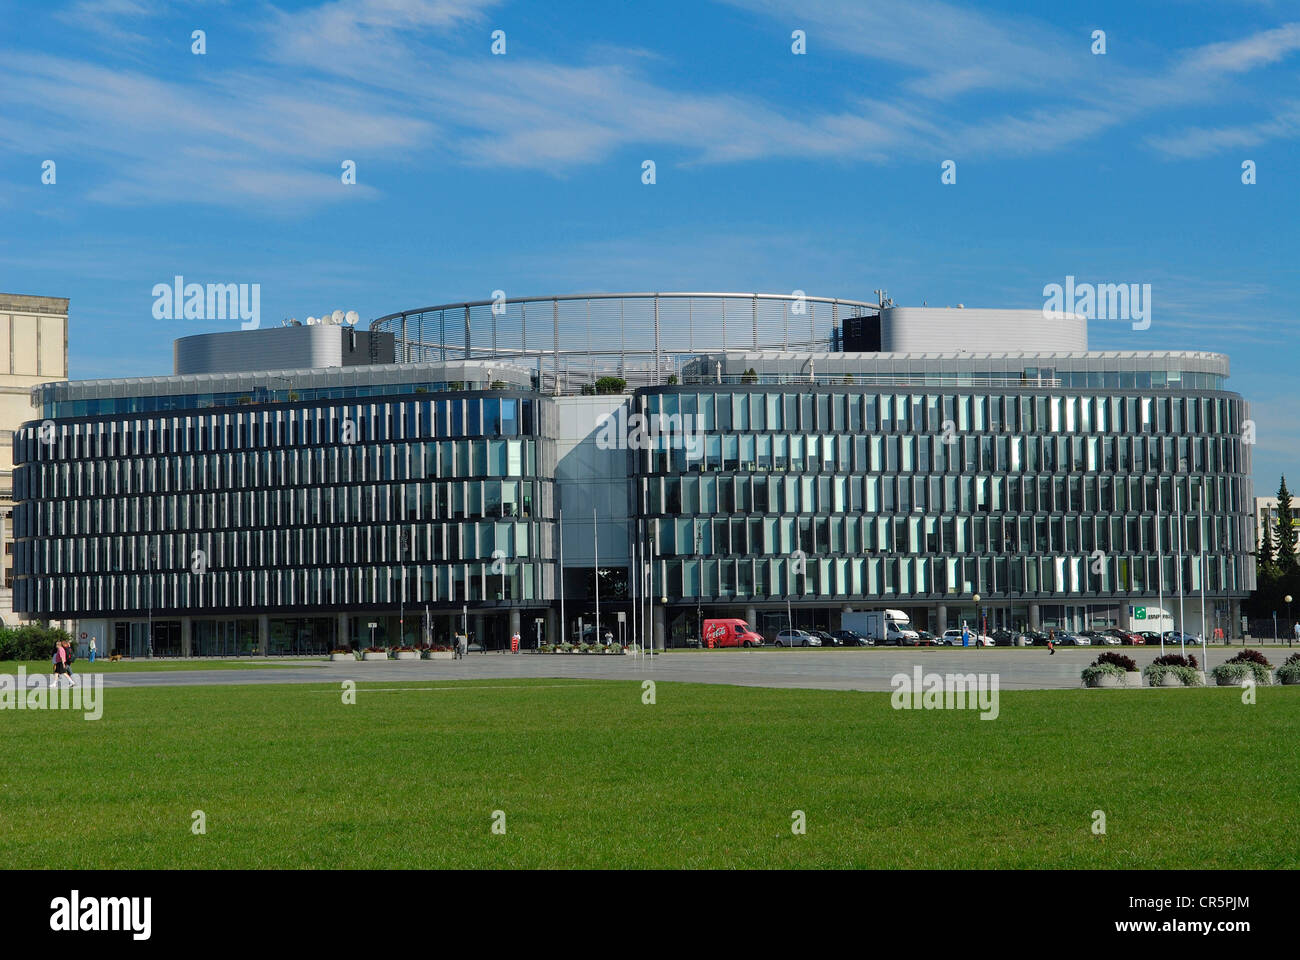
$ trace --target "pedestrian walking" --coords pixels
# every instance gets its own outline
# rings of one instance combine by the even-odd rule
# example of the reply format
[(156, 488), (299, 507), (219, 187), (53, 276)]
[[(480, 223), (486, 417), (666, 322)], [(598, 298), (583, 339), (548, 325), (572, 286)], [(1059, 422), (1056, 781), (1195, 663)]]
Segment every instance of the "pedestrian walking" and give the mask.
[(89, 641), (89, 660), (92, 664), (95, 662), (97, 649), (96, 640), (92, 635)]
[(967, 624), (963, 621), (962, 628), (962, 647), (969, 647), (969, 629)]
[(1297, 643), (1300, 643), (1300, 620), (1294, 626), (1294, 633)]
[(63, 641), (57, 641), (54, 650), (52, 666), (51, 687), (56, 686), (59, 676), (67, 676), (70, 686), (75, 686), (75, 680), (69, 667), (69, 653)]
[(1055, 651), (1054, 638), (1054, 630), (1049, 627), (1048, 638), (1049, 655), (1054, 655)]

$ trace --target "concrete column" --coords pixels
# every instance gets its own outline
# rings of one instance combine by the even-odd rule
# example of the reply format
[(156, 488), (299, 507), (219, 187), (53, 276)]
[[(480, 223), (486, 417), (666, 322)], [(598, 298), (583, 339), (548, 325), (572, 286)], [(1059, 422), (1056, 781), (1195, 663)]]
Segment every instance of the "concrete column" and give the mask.
[(1041, 623), (1040, 618), (1040, 608), (1038, 603), (1029, 603), (1029, 627), (1030, 631), (1039, 631)]
[(747, 605), (745, 609), (745, 619), (751, 628), (757, 631), (757, 615), (756, 608), (752, 605)]
[(558, 610), (554, 607), (546, 609), (543, 642), (551, 644), (559, 643), (559, 617)]
[(519, 610), (517, 608), (509, 610), (509, 625), (508, 632), (510, 636), (519, 633), (521, 634), (521, 646), (523, 641), (523, 637), (521, 633), (521, 616)]
[(337, 621), (335, 646), (340, 649), (346, 648), (349, 644), (348, 631), (349, 619), (348, 615), (344, 613), (337, 614)]
[(188, 658), (192, 656), (192, 649), (193, 621), (191, 617), (181, 617), (181, 655)]
[(484, 620), (483, 616), (479, 614), (475, 614), (470, 618), (472, 626), (472, 640), (480, 644), (485, 651), (483, 625), (484, 627)]
[(262, 656), (269, 656), (269, 615), (263, 614), (258, 616), (258, 634), (260, 650)]
[(666, 631), (665, 616), (665, 607), (661, 604), (653, 604), (653, 640), (654, 648), (661, 650), (665, 648), (665, 635)]
[(936, 622), (930, 631), (940, 637), (947, 628), (947, 623), (948, 609), (946, 603), (941, 603), (937, 606), (936, 613)]

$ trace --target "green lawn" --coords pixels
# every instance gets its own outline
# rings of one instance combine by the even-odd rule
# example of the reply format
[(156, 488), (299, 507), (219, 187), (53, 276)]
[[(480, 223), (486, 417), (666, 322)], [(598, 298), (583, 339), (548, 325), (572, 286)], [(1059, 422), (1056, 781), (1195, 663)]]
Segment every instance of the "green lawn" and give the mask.
[[(1295, 868), (1300, 865), (1299, 688), (1259, 688), (1257, 705), (1244, 706), (1238, 689), (1003, 691), (996, 721), (965, 711), (893, 711), (888, 694), (785, 690), (659, 683), (656, 705), (642, 705), (639, 681), (483, 681), (362, 684), (356, 705), (343, 705), (337, 684), (106, 689), (103, 720), (90, 723), (69, 712), (0, 712), (5, 761), (0, 770), (0, 857), (9, 868), (760, 867), (922, 867)], [(806, 812), (807, 835), (791, 835), (791, 813)], [(193, 810), (206, 812), (207, 835), (190, 833)], [(506, 835), (490, 833), (493, 810), (506, 813)], [(1091, 833), (1093, 810), (1106, 814), (1107, 835)]]
[[(99, 658), (92, 664), (88, 659), (79, 658), (71, 665), (74, 676), (84, 673), (113, 673), (199, 670), (220, 669), (256, 669), (323, 666), (328, 662), (324, 659), (304, 659), (288, 661), (271, 658), (245, 658), (237, 660), (206, 659), (202, 660), (166, 660), (126, 659), (114, 662)], [(0, 674), (16, 674), (19, 667), (24, 667), (29, 675), (51, 673), (51, 662), (47, 660), (33, 661), (0, 661)]]

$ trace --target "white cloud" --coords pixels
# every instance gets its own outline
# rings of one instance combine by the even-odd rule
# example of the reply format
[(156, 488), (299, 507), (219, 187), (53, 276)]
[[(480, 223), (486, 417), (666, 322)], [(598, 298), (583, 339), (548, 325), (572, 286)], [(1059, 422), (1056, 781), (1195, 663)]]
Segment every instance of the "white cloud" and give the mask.
[[(791, 156), (883, 163), (940, 156), (968, 159), (1052, 153), (1109, 129), (1140, 122), (1148, 128), (1160, 111), (1215, 102), (1250, 70), (1277, 65), (1300, 47), (1300, 25), (1292, 24), (1190, 49), (1142, 73), (1090, 57), (1087, 39), (1031, 19), (987, 16), (935, 0), (725, 0), (776, 22), (808, 28), (810, 44), (895, 66), (897, 75), (879, 74), (870, 99), (846, 86), (839, 106), (814, 110), (727, 88), (679, 90), (651, 77), (655, 58), (622, 56), (606, 45), (593, 46), (586, 63), (559, 63), (517, 53), (497, 58), (487, 53), (498, 0), (335, 0), (286, 12), (271, 7), (265, 22), (248, 24), (256, 49), (237, 60), (209, 53), (199, 74), (164, 75), (137, 61), (129, 70), (24, 51), (0, 57), (0, 141), (16, 151), (33, 142), (94, 155), (105, 172), (90, 198), (128, 202), (188, 200), (285, 208), (345, 196), (336, 176), (341, 159), (378, 164), (437, 154), (467, 165), (540, 169), (556, 176), (630, 148), (662, 151), (671, 163), (730, 163)], [(1295, 134), (1294, 112), (1251, 124), (1191, 130), (1147, 140), (1152, 148), (1183, 157)], [(84, 0), (90, 29), (111, 32), (119, 20), (137, 27), (153, 8), (143, 0)], [(1000, 110), (971, 109), (969, 93), (992, 90), (1007, 93)], [(365, 196), (374, 187), (362, 176), (349, 197)]]

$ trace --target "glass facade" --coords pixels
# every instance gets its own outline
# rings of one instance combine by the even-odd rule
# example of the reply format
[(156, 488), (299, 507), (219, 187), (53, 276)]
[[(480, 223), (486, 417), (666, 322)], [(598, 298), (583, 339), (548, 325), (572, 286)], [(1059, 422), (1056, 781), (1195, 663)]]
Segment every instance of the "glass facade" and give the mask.
[(1216, 598), (1243, 597), (1253, 589), (1253, 495), (1240, 396), (1223, 392), (1046, 390), (907, 390), (811, 382), (795, 388), (757, 384), (643, 389), (633, 401), (661, 430), (650, 450), (635, 452), (635, 511), (654, 546), (654, 592), (672, 604), (784, 602), (787, 598), (839, 607), (846, 602), (947, 604), (979, 595), (992, 601), (1113, 601), (1177, 591), (1180, 537), (1183, 589), (1201, 592), (1201, 544), (1205, 544), (1205, 593)]
[[(554, 412), (551, 400), (526, 391), (447, 392), (425, 399), (405, 395), (357, 403), (264, 404), (246, 411), (68, 417), (26, 424), (15, 438), (15, 605), (25, 613), (43, 618), (353, 611), (414, 606), (459, 610), (465, 604), (494, 607), (545, 607), (554, 594)], [(307, 617), (273, 622), (268, 646), (281, 652), (310, 652), (332, 641), (333, 633)], [(248, 630), (213, 626), (195, 634), (199, 648), (240, 649), (248, 644)]]

